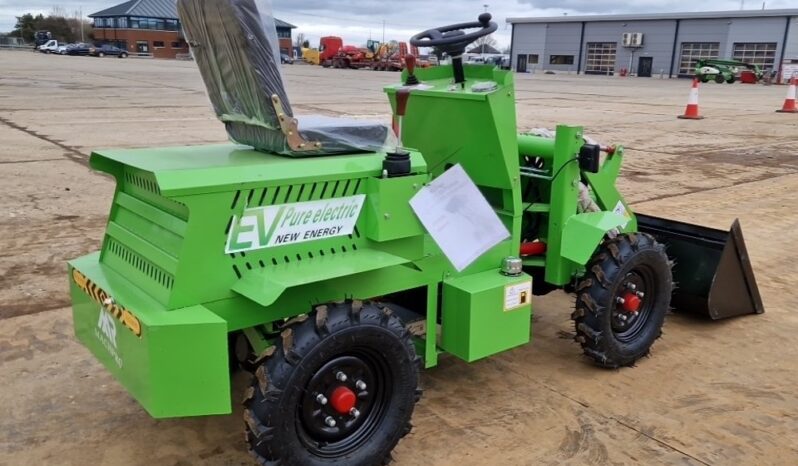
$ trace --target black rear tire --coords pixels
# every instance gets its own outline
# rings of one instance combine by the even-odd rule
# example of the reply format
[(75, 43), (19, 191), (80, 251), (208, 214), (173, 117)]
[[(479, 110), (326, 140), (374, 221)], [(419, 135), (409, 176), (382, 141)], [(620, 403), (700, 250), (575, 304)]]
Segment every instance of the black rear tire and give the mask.
[[(324, 466), (343, 464), (354, 466), (382, 465), (390, 461), (392, 448), (411, 430), (410, 419), (421, 392), (418, 388), (420, 358), (416, 354), (410, 333), (389, 308), (372, 303), (348, 302), (320, 306), (305, 319), (294, 319), (282, 330), (281, 339), (272, 352), (257, 368), (252, 386), (247, 391), (244, 401), (245, 434), (252, 453), (261, 464)], [(359, 414), (341, 414), (331, 395), (342, 386), (355, 393), (355, 405)], [(343, 382), (337, 375), (342, 371), (350, 375)], [(333, 418), (337, 423), (332, 427), (324, 421)], [(325, 402), (318, 401), (318, 394), (324, 395)], [(357, 381), (365, 383), (360, 389)]]
[(725, 79), (722, 74), (718, 74), (714, 77), (714, 81), (719, 84), (721, 84), (725, 82)]
[[(651, 235), (640, 233), (631, 233), (617, 236), (604, 242), (586, 267), (586, 273), (577, 286), (576, 309), (572, 315), (576, 329), (576, 339), (581, 345), (585, 354), (600, 366), (614, 368), (633, 365), (640, 358), (647, 355), (655, 340), (659, 338), (666, 313), (669, 309), (672, 290), (671, 266), (662, 244), (657, 243)], [(638, 303), (635, 311), (628, 310), (619, 298)]]

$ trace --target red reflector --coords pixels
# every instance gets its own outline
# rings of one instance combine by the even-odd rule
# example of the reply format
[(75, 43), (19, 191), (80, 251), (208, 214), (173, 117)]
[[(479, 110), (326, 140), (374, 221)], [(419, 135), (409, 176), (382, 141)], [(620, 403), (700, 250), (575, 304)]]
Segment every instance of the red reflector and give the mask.
[(546, 251), (547, 247), (545, 243), (537, 241), (533, 242), (527, 242), (521, 243), (520, 248), (520, 256), (536, 256), (543, 255)]

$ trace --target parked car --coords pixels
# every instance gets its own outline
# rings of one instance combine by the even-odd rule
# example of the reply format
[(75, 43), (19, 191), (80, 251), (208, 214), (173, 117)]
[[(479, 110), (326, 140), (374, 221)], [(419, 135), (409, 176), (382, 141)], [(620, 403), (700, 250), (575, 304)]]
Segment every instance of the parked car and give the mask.
[(59, 48), (59, 44), (57, 40), (48, 40), (47, 42), (37, 47), (37, 50), (43, 53), (56, 53), (58, 48)]
[(83, 43), (72, 44), (72, 47), (67, 47), (67, 55), (89, 55), (90, 51), (93, 47), (91, 44)]
[(97, 47), (92, 47), (89, 52), (90, 55), (99, 57), (110, 56), (116, 56), (120, 58), (125, 58), (128, 56), (128, 52), (115, 46), (107, 44), (102, 45)]
[(281, 63), (286, 64), (293, 64), (294, 60), (294, 59), (289, 56), (289, 55), (282, 53), (281, 54)]
[(53, 53), (56, 53), (60, 55), (66, 55), (69, 49), (75, 46), (76, 45), (71, 43), (69, 44), (60, 44), (57, 48)]

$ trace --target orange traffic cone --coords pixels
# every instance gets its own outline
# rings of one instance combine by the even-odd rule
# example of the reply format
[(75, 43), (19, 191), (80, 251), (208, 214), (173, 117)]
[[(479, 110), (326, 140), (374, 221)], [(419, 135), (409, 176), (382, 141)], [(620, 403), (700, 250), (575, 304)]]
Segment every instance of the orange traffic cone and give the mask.
[(687, 105), (685, 111), (683, 115), (678, 116), (678, 118), (683, 119), (703, 119), (704, 117), (699, 114), (698, 100), (699, 92), (699, 80), (694, 78), (692, 83), (692, 87), (689, 96)]
[(793, 77), (790, 81), (787, 94), (782, 109), (777, 110), (777, 112), (784, 113), (798, 113), (798, 107), (796, 107), (796, 87), (798, 84), (798, 78)]

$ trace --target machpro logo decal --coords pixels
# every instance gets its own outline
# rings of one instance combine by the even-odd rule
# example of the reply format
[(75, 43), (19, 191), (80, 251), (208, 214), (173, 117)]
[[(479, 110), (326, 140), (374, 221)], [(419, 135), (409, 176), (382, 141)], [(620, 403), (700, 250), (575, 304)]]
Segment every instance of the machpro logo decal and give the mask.
[(333, 199), (250, 208), (245, 210), (241, 216), (234, 216), (228, 237), (225, 250), (228, 254), (352, 234), (365, 199), (365, 194), (346, 197)]
[[(112, 316), (118, 320), (138, 337), (141, 337), (142, 329), (140, 322), (130, 311), (114, 303), (109, 295), (76, 269), (72, 269), (72, 277), (77, 286), (98, 303)], [(102, 315), (98, 326), (104, 330), (111, 329), (108, 324), (103, 325)], [(105, 335), (109, 335), (107, 331)]]

